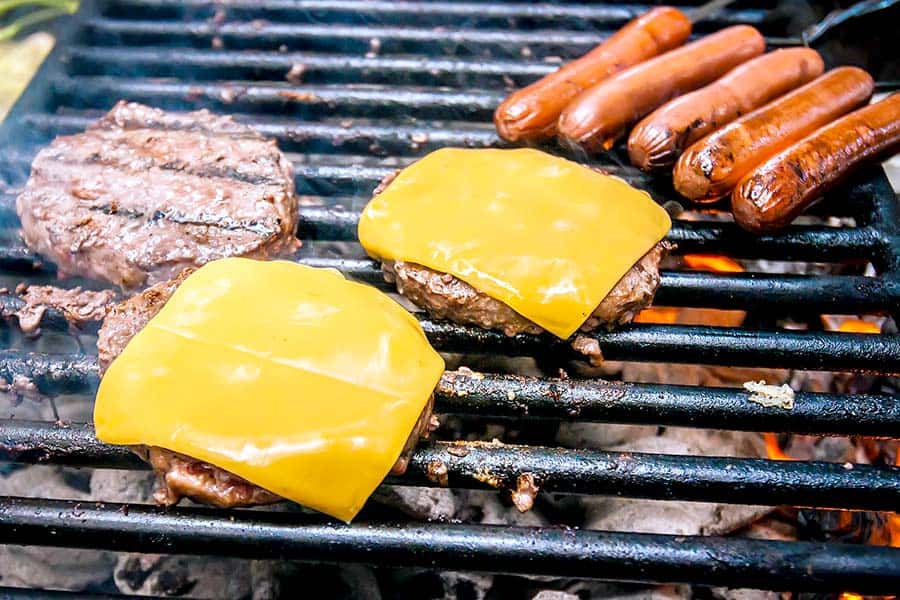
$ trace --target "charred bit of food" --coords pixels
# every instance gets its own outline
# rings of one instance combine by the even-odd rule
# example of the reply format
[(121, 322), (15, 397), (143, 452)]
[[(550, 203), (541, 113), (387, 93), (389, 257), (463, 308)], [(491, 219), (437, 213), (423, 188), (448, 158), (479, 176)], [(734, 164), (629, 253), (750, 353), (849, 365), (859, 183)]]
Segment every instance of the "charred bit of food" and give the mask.
[[(111, 290), (94, 291), (90, 290), (83, 290), (79, 287), (68, 289), (52, 286), (26, 285), (17, 286), (16, 294), (26, 303), (13, 314), (17, 317), (21, 331), (29, 335), (37, 335), (40, 331), (40, 323), (46, 311), (52, 308), (62, 312), (69, 324), (77, 328), (85, 324), (102, 320), (116, 298), (116, 294)], [(2, 316), (11, 316), (9, 313)]]

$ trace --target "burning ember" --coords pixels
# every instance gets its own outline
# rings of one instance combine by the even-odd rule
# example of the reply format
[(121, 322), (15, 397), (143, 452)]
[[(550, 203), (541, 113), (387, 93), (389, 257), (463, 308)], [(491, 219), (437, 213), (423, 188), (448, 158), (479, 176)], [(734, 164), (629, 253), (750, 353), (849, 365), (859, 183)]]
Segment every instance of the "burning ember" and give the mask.
[(823, 324), (827, 330), (831, 331), (847, 333), (877, 334), (881, 334), (881, 324), (884, 319), (879, 317), (868, 317), (869, 320), (858, 318), (833, 315), (822, 315), (821, 317)]
[[(746, 312), (742, 311), (728, 310), (652, 306), (640, 312), (635, 318), (634, 322), (641, 323), (692, 325), (705, 325), (731, 327), (740, 326), (746, 317)], [(684, 264), (693, 269), (714, 272), (744, 272), (744, 268), (738, 263), (732, 259), (722, 255), (700, 254), (689, 254), (683, 256)]]
[(764, 436), (766, 451), (768, 458), (774, 460), (794, 460), (782, 450), (777, 437), (776, 433), (765, 433)]
[(698, 254), (688, 254), (683, 256), (684, 263), (692, 269), (715, 272), (744, 272), (745, 270), (742, 266), (733, 259), (720, 255)]

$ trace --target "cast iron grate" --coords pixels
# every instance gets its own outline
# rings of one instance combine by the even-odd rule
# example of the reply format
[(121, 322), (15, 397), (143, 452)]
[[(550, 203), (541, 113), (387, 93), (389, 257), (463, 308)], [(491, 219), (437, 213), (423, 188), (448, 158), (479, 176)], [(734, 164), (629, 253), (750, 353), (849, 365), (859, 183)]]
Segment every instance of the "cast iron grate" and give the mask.
[[(57, 134), (78, 131), (122, 97), (178, 111), (205, 107), (228, 113), (276, 138), (295, 164), (297, 190), (304, 200), (299, 235), (307, 243), (297, 260), (332, 268), (387, 289), (375, 264), (364, 258), (337, 258), (316, 250), (318, 242), (354, 242), (359, 209), (380, 178), (428, 151), (447, 145), (484, 147), (500, 145), (489, 119), (506, 86), (526, 83), (584, 51), (646, 6), (427, 2), (350, 2), (343, 0), (238, 0), (221, 4), (205, 0), (88, 0), (65, 30), (58, 45), (0, 130), (0, 267), (8, 273), (45, 281), (54, 270), (17, 240), (14, 198), (36, 150)], [(888, 593), (900, 588), (900, 550), (839, 544), (786, 543), (736, 539), (431, 523), (337, 525), (297, 514), (142, 507), (0, 497), (0, 542), (11, 543), (341, 561), (463, 569), (654, 582), (671, 581), (746, 587)], [(444, 462), (451, 487), (486, 487), (475, 475), (487, 467), (502, 487), (514, 487), (518, 473), (533, 472), (545, 492), (875, 510), (900, 508), (900, 469), (882, 466), (643, 454), (468, 443), (464, 453), (440, 442), (417, 449), (403, 485), (436, 485), (426, 476), (429, 463)], [(658, 305), (741, 309), (763, 314), (896, 312), (900, 302), (900, 207), (881, 169), (873, 167), (817, 207), (817, 214), (854, 217), (856, 226), (795, 225), (778, 235), (752, 238), (729, 223), (678, 221), (669, 236), (681, 252), (721, 254), (737, 258), (833, 262), (872, 262), (877, 275), (718, 274), (664, 271)], [(496, 419), (540, 419), (692, 426), (706, 428), (900, 438), (900, 401), (888, 394), (799, 393), (793, 411), (776, 411), (748, 401), (745, 392), (720, 388), (529, 378), (486, 374), (483, 379), (448, 372), (436, 394), (438, 412)], [(900, 374), (900, 337), (890, 332), (881, 335), (689, 326), (636, 325), (596, 336), (607, 359), (846, 371), (891, 375)], [(146, 467), (126, 450), (97, 442), (90, 426), (0, 420), (0, 459), (17, 462), (135, 469)], [(99, 380), (95, 356), (25, 352), (0, 350), (0, 373), (10, 382), (17, 373), (54, 392), (91, 393)], [(546, 337), (513, 337), (422, 319), (429, 340), (441, 350), (571, 358), (569, 346)], [(615, 153), (603, 167), (665, 199), (675, 199), (667, 185), (626, 166)], [(768, 27), (766, 8), (728, 10), (698, 28), (703, 31), (742, 21)], [(67, 332), (64, 315), (51, 310), (42, 319), (42, 328)], [(14, 311), (23, 301), (13, 293), (0, 294), (0, 305)], [(294, 64), (304, 64), (301, 84), (284, 80)], [(796, 39), (770, 36), (772, 46), (796, 44)]]

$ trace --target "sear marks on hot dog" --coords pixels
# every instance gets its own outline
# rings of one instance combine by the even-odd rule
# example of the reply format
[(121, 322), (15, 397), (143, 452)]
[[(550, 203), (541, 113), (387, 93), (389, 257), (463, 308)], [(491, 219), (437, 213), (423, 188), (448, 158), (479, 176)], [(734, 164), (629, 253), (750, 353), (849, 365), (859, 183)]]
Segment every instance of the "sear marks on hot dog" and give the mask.
[(722, 126), (803, 84), (807, 83), (822, 74), (825, 66), (821, 57), (815, 50), (804, 48), (789, 48), (768, 53), (735, 68), (721, 78), (705, 87), (680, 97), (659, 108), (642, 120), (632, 131), (628, 140), (628, 151), (632, 164), (646, 171), (670, 168), (686, 147)]
[(710, 83), (738, 65), (764, 52), (765, 44), (763, 36), (753, 27), (742, 25), (730, 27), (635, 66), (582, 92), (561, 113), (558, 124), (560, 141), (569, 146), (592, 152), (609, 149), (623, 135), (627, 128), (660, 106), (676, 97)]
[(121, 102), (81, 134), (58, 137), (34, 158), (31, 176), (16, 203), (25, 241), (34, 250), (52, 259), (63, 273), (106, 280), (129, 290), (175, 277), (182, 269), (229, 256), (268, 257), (293, 250), (300, 245), (294, 235), (299, 214), (290, 164), (273, 141), (226, 116), (216, 116), (204, 110), (184, 114), (170, 113), (138, 104)]
[(683, 44), (691, 34), (691, 22), (683, 12), (671, 7), (657, 7), (633, 20), (607, 40), (582, 57), (567, 64), (557, 71), (510, 95), (495, 111), (494, 120), (496, 128), (501, 137), (510, 142), (539, 142), (555, 137), (558, 115), (572, 99), (583, 90), (625, 69)]
[(680, 194), (697, 202), (712, 201), (729, 193), (743, 176), (758, 164), (819, 128), (866, 102), (874, 90), (874, 81), (866, 72), (856, 67), (842, 67), (831, 70), (815, 80), (729, 124), (690, 146), (679, 159), (674, 170), (674, 186)]
[(771, 233), (788, 224), (824, 193), (838, 183), (863, 162), (881, 156), (885, 156), (900, 150), (900, 93), (855, 111), (822, 128), (758, 166), (741, 181), (732, 193), (732, 207), (736, 222), (745, 229), (754, 233)]

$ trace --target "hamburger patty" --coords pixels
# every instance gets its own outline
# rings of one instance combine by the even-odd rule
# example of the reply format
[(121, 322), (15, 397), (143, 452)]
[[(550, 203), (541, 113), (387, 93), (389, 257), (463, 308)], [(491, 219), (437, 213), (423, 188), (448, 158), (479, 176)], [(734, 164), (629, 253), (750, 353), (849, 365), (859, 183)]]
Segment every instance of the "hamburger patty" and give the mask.
[(272, 141), (227, 116), (216, 116), (205, 110), (178, 115), (134, 103), (119, 102), (110, 112), (80, 134), (58, 137), (35, 157), (30, 178), (16, 202), (25, 241), (35, 251), (55, 261), (61, 274), (74, 274), (105, 280), (130, 290), (170, 279), (189, 266), (199, 266), (215, 259), (231, 256), (267, 257), (296, 249), (300, 245), (294, 236), (298, 217), (291, 165)]
[[(183, 496), (199, 502), (225, 508), (265, 504), (279, 501), (280, 497), (249, 482), (225, 470), (188, 456), (157, 447), (140, 446), (133, 449), (137, 454), (149, 462), (159, 476), (161, 485), (153, 497), (159, 504), (175, 505)], [(110, 309), (98, 333), (98, 360), (102, 374), (131, 340), (162, 308), (181, 283), (195, 270), (188, 267), (173, 280), (158, 283), (124, 301), (117, 304)], [(420, 438), (426, 437), (439, 425), (432, 413), (433, 397), (426, 404), (390, 474), (399, 476), (405, 472), (412, 451)]]
[[(543, 329), (505, 304), (479, 291), (453, 275), (439, 272), (417, 264), (400, 261), (383, 261), (382, 266), (386, 281), (395, 283), (399, 292), (435, 318), (449, 320), (456, 323), (503, 331), (509, 337), (520, 333), (539, 334)], [(581, 327), (581, 331), (592, 331), (602, 326), (608, 329), (631, 322), (637, 313), (649, 306), (660, 283), (659, 264), (673, 246), (663, 240), (643, 256), (616, 284)]]
[[(463, 325), (474, 325), (486, 329), (500, 330), (510, 337), (522, 333), (539, 334), (545, 331), (540, 326), (515, 311), (507, 305), (477, 290), (467, 283), (450, 274), (440, 272), (411, 262), (384, 260), (381, 265), (385, 280), (396, 285), (398, 292), (435, 318), (448, 320)], [(675, 246), (665, 240), (656, 244), (622, 277), (581, 326), (579, 331), (588, 332), (603, 327), (607, 329), (630, 323), (639, 312), (650, 305), (660, 283), (659, 264)], [(588, 345), (575, 339), (575, 349), (598, 362), (602, 358), (595, 341)], [(399, 170), (385, 176), (373, 192), (373, 197), (385, 190), (399, 174)], [(602, 169), (593, 169), (598, 172), (606, 174)]]

